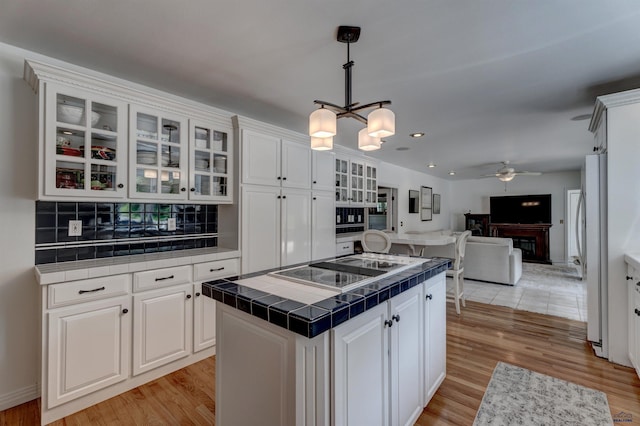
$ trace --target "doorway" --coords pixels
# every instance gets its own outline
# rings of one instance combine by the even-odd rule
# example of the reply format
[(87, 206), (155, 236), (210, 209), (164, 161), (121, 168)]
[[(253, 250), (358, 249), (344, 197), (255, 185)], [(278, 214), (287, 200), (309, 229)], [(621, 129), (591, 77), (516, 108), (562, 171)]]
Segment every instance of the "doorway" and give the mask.
[(397, 188), (382, 187), (378, 187), (377, 200), (376, 207), (370, 207), (367, 211), (367, 229), (375, 229), (395, 232), (397, 228)]

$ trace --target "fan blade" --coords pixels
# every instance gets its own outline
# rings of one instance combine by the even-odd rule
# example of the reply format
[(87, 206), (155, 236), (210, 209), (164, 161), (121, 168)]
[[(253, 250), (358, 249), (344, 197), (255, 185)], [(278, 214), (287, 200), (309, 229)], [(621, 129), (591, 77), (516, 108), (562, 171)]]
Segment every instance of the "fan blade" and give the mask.
[(543, 174), (540, 172), (519, 171), (518, 171), (514, 172), (515, 175), (528, 176), (538, 176)]

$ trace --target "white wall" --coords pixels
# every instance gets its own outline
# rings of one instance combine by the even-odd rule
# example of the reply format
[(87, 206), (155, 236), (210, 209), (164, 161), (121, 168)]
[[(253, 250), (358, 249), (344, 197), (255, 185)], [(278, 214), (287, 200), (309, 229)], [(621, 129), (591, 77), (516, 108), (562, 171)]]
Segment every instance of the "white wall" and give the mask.
[[(414, 231), (427, 231), (445, 229), (451, 228), (450, 216), (451, 186), (451, 182), (422, 173), (404, 168), (385, 162), (380, 162), (378, 169), (378, 186), (397, 188), (398, 192), (398, 196), (396, 201), (398, 206), (398, 222), (399, 232)], [(420, 191), (421, 186), (427, 186), (432, 188), (432, 194), (441, 194), (441, 213), (432, 215), (432, 221), (421, 221), (419, 213), (409, 214), (409, 189)]]
[(38, 334), (39, 313), (38, 304), (39, 293), (34, 274), (35, 217), (35, 199), (36, 195), (38, 127), (37, 120), (37, 97), (23, 79), (24, 52), (0, 43), (0, 245), (0, 410), (10, 407), (37, 397), (39, 339)]
[(496, 178), (455, 181), (452, 184), (451, 207), (451, 222), (454, 229), (459, 231), (464, 229), (464, 213), (486, 214), (490, 213), (489, 197), (496, 196), (540, 194), (552, 194), (552, 226), (549, 233), (550, 257), (553, 263), (566, 263), (566, 231), (565, 227), (566, 193), (567, 189), (580, 189), (580, 171), (574, 172), (550, 173), (539, 176), (517, 176), (507, 184), (505, 193), (505, 184)]

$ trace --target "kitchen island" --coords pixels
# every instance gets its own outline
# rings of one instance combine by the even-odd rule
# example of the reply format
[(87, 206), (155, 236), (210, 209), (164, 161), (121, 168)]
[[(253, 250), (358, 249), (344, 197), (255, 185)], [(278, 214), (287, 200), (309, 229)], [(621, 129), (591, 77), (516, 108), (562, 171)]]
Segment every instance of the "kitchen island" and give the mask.
[(250, 424), (271, 425), (379, 425), (413, 424), (445, 377), (446, 345), (445, 271), (450, 267), (450, 259), (427, 259), (402, 256), (363, 254), (312, 264), (203, 283), (203, 294), (217, 300), (216, 319), (216, 425)]

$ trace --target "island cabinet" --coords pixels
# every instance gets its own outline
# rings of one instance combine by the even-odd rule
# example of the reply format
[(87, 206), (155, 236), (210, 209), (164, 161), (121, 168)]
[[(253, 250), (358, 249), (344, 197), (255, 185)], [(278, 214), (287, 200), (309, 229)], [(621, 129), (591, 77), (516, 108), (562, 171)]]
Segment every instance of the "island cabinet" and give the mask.
[(305, 290), (304, 298), (295, 300), (293, 294), (306, 285), (293, 286), (279, 283), (276, 275), (240, 277), (238, 281), (204, 283), (203, 292), (216, 301), (216, 424), (305, 425), (413, 425), (445, 377), (446, 320), (445, 315), (445, 271), (451, 261), (433, 258), (423, 265), (371, 283), (365, 288), (360, 288), (307, 305), (302, 301), (325, 289)]
[(421, 321), (422, 311), (422, 288), (415, 287), (410, 290), (334, 329), (332, 341), (334, 354), (332, 371), (334, 416), (332, 424), (337, 426), (358, 425), (412, 425), (423, 410), (421, 374), (423, 369), (422, 347), (423, 329)]

